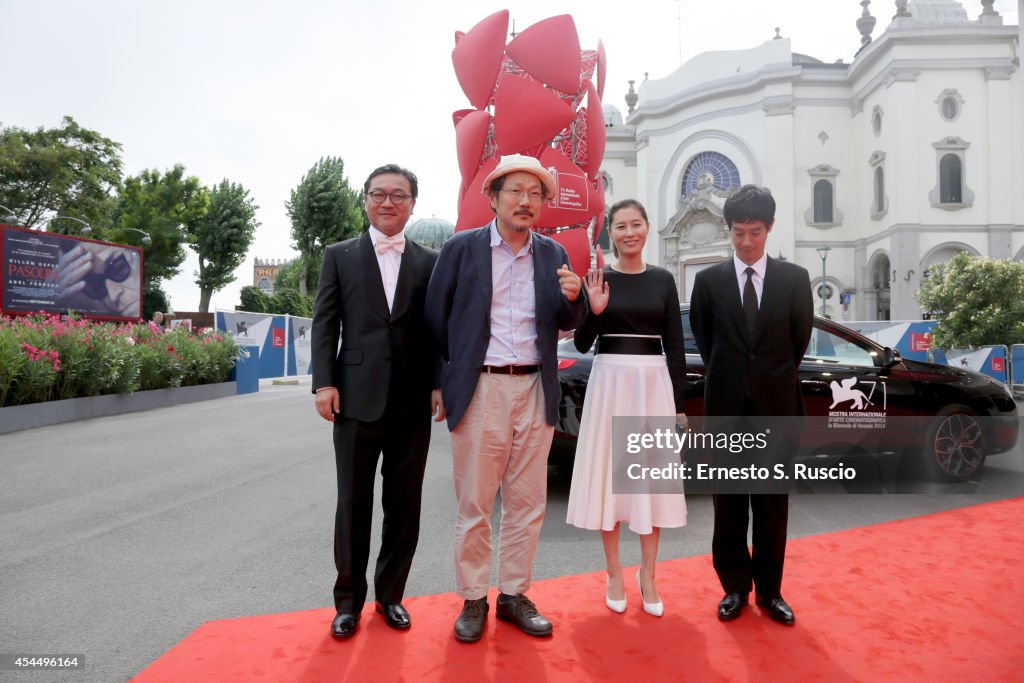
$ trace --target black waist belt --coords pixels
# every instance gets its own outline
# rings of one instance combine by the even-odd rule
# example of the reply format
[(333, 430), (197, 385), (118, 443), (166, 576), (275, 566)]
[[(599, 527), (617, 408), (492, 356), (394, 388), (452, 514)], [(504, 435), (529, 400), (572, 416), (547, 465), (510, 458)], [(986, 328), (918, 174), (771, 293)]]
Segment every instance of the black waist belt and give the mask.
[(518, 365), (496, 366), (483, 365), (480, 370), (482, 373), (491, 374), (522, 375), (535, 373), (540, 370), (540, 365)]
[(597, 353), (644, 355), (662, 355), (661, 338), (635, 337), (615, 337), (603, 336), (598, 339), (597, 348)]

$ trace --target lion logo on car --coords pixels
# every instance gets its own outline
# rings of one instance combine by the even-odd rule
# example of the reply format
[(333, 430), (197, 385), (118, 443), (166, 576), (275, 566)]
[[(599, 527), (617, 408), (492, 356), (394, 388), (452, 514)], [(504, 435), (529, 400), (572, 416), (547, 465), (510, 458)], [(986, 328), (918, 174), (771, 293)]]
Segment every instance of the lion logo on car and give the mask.
[(838, 382), (834, 380), (830, 384), (833, 401), (829, 408), (830, 411), (838, 405), (847, 401), (852, 401), (851, 409), (862, 410), (871, 403), (863, 392), (854, 388), (857, 381), (857, 377), (851, 377)]

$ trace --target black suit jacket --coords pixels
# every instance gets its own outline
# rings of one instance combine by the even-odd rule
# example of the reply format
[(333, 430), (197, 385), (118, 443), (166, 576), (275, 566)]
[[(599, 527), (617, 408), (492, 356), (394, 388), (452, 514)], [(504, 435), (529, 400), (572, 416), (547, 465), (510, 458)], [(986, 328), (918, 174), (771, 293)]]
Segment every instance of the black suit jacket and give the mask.
[[(430, 390), (439, 387), (440, 358), (424, 319), (425, 295), (437, 253), (410, 240), (406, 241), (397, 280), (393, 309), (389, 314), (379, 267), (369, 233), (365, 231), (362, 236), (331, 245), (325, 250), (312, 328), (313, 391), (326, 386), (339, 388), (342, 417), (367, 422), (380, 420), (390, 399), (422, 404), (425, 418), (430, 415)], [(401, 391), (389, 391), (399, 385)]]
[(800, 266), (768, 257), (761, 300), (753, 335), (748, 332), (733, 257), (700, 272), (695, 279), (690, 309), (691, 328), (706, 368), (704, 413), (713, 416), (740, 416), (747, 396), (753, 399), (760, 416), (806, 415), (798, 378), (798, 369), (810, 339), (813, 323), (813, 303), (808, 272)]

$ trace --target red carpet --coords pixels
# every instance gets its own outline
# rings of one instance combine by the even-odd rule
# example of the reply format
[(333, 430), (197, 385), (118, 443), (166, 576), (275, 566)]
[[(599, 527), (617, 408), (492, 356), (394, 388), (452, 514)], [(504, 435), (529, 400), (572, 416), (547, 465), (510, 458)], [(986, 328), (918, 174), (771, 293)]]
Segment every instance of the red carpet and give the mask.
[(713, 613), (721, 593), (708, 555), (659, 563), (658, 584), (667, 612), (660, 620), (642, 612), (637, 589), (627, 584), (629, 607), (624, 615), (613, 614), (603, 605), (603, 571), (536, 582), (529, 594), (556, 626), (552, 639), (534, 639), (493, 617), (493, 606), (483, 641), (469, 645), (455, 642), (451, 629), (462, 603), (453, 593), (406, 599), (415, 626), (406, 634), (390, 630), (368, 604), (354, 639), (336, 643), (328, 633), (333, 608), (205, 623), (136, 677), (135, 681), (450, 681), (709, 680), (732, 681), (1024, 681), (1024, 656), (1020, 646), (1024, 621), (1024, 497), (910, 519), (789, 541), (784, 592), (798, 617), (795, 627), (781, 627), (752, 606), (735, 622), (720, 624)]

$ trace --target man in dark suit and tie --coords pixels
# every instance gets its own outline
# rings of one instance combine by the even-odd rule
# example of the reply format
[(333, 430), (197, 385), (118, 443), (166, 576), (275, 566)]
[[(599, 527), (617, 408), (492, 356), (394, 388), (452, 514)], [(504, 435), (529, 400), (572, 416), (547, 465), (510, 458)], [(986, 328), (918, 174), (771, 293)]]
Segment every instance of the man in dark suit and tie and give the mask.
[[(724, 205), (724, 216), (735, 252), (733, 258), (699, 272), (695, 278), (690, 311), (691, 328), (706, 368), (704, 412), (709, 416), (765, 417), (806, 415), (798, 378), (799, 365), (809, 342), (813, 323), (813, 304), (808, 272), (795, 264), (767, 257), (765, 243), (774, 224), (775, 202), (767, 188), (747, 184), (731, 195)], [(725, 593), (717, 612), (722, 621), (739, 618), (753, 584), (757, 594), (757, 603), (772, 619), (785, 624), (794, 624), (793, 611), (781, 596), (781, 588), (788, 519), (788, 498), (787, 494), (714, 494), (713, 563)], [(753, 518), (753, 554), (747, 549), (748, 508)]]
[(415, 174), (392, 163), (374, 170), (364, 184), (364, 201), (371, 228), (359, 237), (331, 245), (325, 250), (312, 328), (313, 387), (317, 412), (332, 423), (337, 473), (338, 497), (335, 524), (334, 553), (337, 575), (333, 593), (337, 614), (330, 627), (335, 638), (348, 638), (355, 633), (367, 593), (366, 569), (368, 564), (374, 481), (378, 457), (382, 455), (382, 505), (384, 514), (381, 546), (374, 575), (376, 609), (393, 629), (409, 629), (411, 618), (401, 602), (418, 540), (422, 484), (430, 435), (430, 415), (444, 419), (440, 390), (440, 359), (424, 319), (425, 292), (438, 253), (405, 239), (403, 232), (416, 201), (418, 186)]
[(457, 591), (465, 602), (455, 626), (455, 639), (466, 643), (481, 638), (487, 614), (492, 559), (490, 518), (497, 493), (501, 490), (502, 512), (498, 554), (497, 618), (513, 623), (530, 636), (548, 636), (553, 627), (526, 596), (546, 504), (547, 460), (560, 400), (556, 348), (558, 331), (576, 328), (588, 312), (580, 278), (568, 268), (568, 257), (562, 245), (533, 231), (545, 199), (555, 191), (552, 175), (533, 156), (503, 156), (482, 186), (497, 217), (487, 226), (457, 233), (443, 247), (427, 293), (427, 320), (439, 343), (444, 360), (442, 385), (451, 435), (457, 506), (455, 553)]

